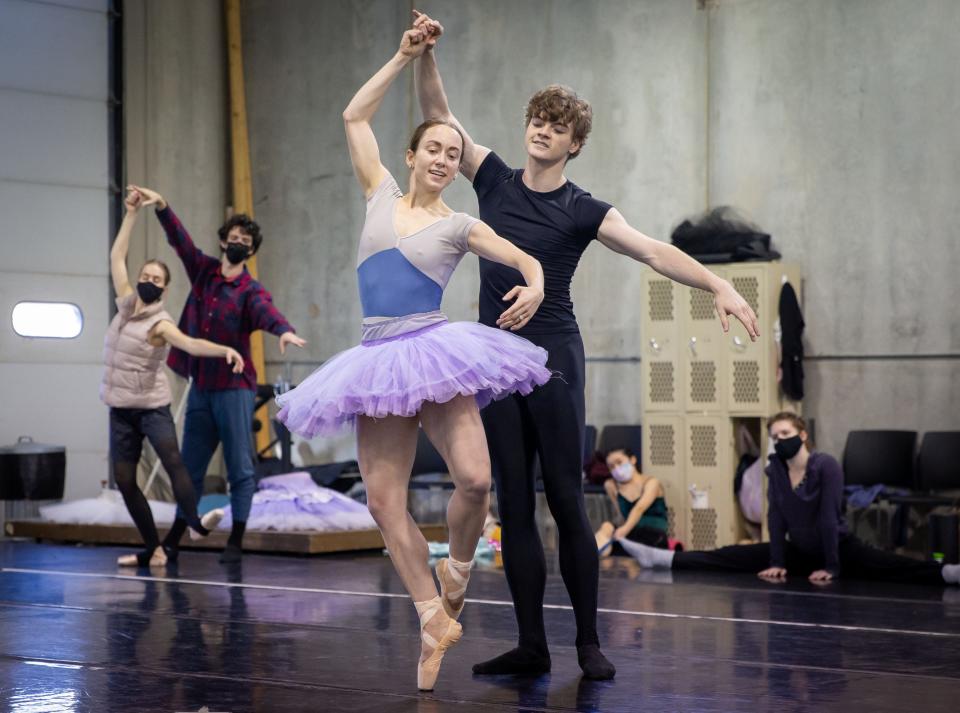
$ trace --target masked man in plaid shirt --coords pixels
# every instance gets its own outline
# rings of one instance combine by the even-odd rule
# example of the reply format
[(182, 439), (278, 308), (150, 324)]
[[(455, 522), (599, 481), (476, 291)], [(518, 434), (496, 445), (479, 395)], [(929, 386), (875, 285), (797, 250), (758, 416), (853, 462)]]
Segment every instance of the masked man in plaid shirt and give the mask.
[[(257, 252), (262, 240), (259, 225), (244, 214), (234, 215), (219, 229), (220, 259), (206, 255), (195, 245), (186, 229), (160, 194), (138, 186), (146, 205), (155, 204), (158, 217), (169, 242), (181, 259), (191, 281), (191, 289), (178, 326), (186, 334), (233, 347), (243, 356), (245, 367), (242, 373), (234, 375), (223, 360), (197, 359), (178, 349), (172, 349), (168, 361), (170, 368), (184, 378), (194, 377), (188, 399), (182, 449), (182, 456), (198, 495), (202, 495), (204, 476), (217, 445), (222, 442), (230, 489), (233, 528), (227, 545), (219, 560), (224, 563), (240, 562), (243, 536), (255, 489), (251, 434), (257, 376), (250, 357), (250, 334), (259, 329), (278, 335), (281, 354), (290, 343), (301, 348), (306, 344), (272, 302), (271, 294), (246, 270), (246, 261)], [(178, 543), (187, 525), (179, 514), (163, 543), (170, 561), (176, 559)]]

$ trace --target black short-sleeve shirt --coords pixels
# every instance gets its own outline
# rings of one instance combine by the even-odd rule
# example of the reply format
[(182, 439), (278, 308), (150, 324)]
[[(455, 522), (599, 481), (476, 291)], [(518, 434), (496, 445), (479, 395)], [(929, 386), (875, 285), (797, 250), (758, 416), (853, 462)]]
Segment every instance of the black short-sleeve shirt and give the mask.
[[(490, 152), (479, 168), (473, 181), (479, 204), (480, 218), (496, 232), (539, 261), (543, 268), (545, 278), (544, 301), (528, 324), (516, 333), (532, 335), (579, 332), (570, 295), (570, 284), (581, 255), (597, 234), (602, 221), (611, 207), (569, 181), (553, 191), (537, 192), (528, 188), (522, 181), (523, 170), (508, 167), (496, 153)], [(479, 322), (496, 327), (496, 320), (509, 305), (501, 300), (503, 295), (515, 286), (524, 284), (522, 275), (515, 269), (480, 258), (480, 277)]]

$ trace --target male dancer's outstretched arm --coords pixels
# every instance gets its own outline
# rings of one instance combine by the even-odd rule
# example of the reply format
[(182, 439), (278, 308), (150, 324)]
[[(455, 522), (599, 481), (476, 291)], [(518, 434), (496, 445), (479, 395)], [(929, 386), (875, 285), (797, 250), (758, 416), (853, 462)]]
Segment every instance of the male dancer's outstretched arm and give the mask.
[(616, 208), (611, 208), (601, 224), (597, 236), (600, 243), (612, 250), (646, 264), (658, 273), (683, 284), (713, 293), (716, 310), (725, 333), (729, 330), (728, 316), (733, 316), (742, 323), (753, 341), (760, 335), (756, 316), (750, 306), (736, 291), (729, 282), (712, 273), (701, 264), (671, 244), (656, 240), (633, 228)]
[[(600, 226), (597, 237), (601, 243), (612, 250), (646, 264), (662, 275), (688, 286), (711, 292), (714, 296), (716, 310), (725, 333), (729, 328), (728, 316), (733, 316), (743, 324), (753, 341), (759, 336), (759, 327), (753, 310), (728, 282), (712, 273), (701, 264), (672, 245), (654, 239), (633, 228), (616, 208), (611, 208)], [(471, 182), (491, 149), (476, 143), (450, 109), (433, 50), (437, 40), (443, 31), (441, 24), (421, 13), (416, 13), (414, 25), (429, 32), (427, 51), (420, 57), (416, 74), (417, 92), (424, 117), (442, 118), (457, 125), (464, 137), (464, 150), (460, 170)]]

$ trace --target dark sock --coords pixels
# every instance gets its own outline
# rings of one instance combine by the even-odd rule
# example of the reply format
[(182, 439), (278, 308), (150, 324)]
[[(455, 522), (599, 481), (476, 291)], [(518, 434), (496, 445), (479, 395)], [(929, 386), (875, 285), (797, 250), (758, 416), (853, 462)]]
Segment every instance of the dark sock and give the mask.
[[(187, 528), (188, 524), (186, 520), (178, 517), (174, 522), (164, 539), (162, 543), (169, 556), (171, 551), (175, 553), (178, 551), (180, 540)], [(174, 558), (177, 556), (174, 553)]]
[(148, 548), (136, 554), (137, 562), (139, 567), (148, 567), (151, 559), (156, 548), (149, 548)]
[(219, 558), (219, 562), (223, 564), (235, 564), (242, 561), (242, 552), (241, 548), (235, 545), (228, 543)]
[(549, 653), (518, 647), (492, 659), (473, 665), (473, 674), (482, 675), (541, 675), (549, 672), (551, 668), (551, 662)]
[(614, 666), (603, 654), (597, 644), (586, 644), (577, 647), (578, 657), (578, 662), (583, 672), (584, 677), (591, 680), (608, 680), (614, 678), (616, 671)]
[(151, 554), (159, 545), (159, 539), (153, 517), (147, 499), (136, 482), (137, 463), (119, 461), (113, 464), (114, 478), (118, 489), (122, 496), (127, 509), (143, 540), (147, 555), (146, 560), (142, 560), (142, 553), (138, 554), (138, 562), (145, 566)]
[(160, 460), (170, 480), (175, 499), (179, 507), (179, 511), (187, 526), (205, 535), (204, 529), (200, 524), (200, 520), (197, 510), (199, 496), (196, 492), (188, 472), (183, 462), (177, 439), (161, 439), (151, 438), (151, 443)]
[(242, 541), (244, 536), (246, 525), (246, 521), (240, 521), (234, 520), (233, 523), (231, 533), (228, 540), (228, 545), (232, 545), (239, 549), (242, 548)]
[(246, 526), (246, 521), (240, 521), (234, 520), (231, 532), (226, 546), (219, 559), (220, 563), (229, 564), (239, 563), (242, 559), (242, 542)]

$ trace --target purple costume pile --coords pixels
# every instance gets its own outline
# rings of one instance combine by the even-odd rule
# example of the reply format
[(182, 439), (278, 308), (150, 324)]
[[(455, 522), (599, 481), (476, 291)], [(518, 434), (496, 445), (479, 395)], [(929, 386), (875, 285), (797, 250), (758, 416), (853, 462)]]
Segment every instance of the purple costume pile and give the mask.
[[(251, 511), (247, 523), (250, 530), (301, 531), (312, 531), (327, 532), (377, 528), (366, 506), (336, 491), (318, 486), (307, 472), (295, 472), (288, 474), (267, 477), (260, 480), (252, 501)], [(232, 527), (231, 508), (227, 507), (219, 528), (227, 531)]]
[(277, 397), (280, 420), (292, 431), (308, 438), (332, 434), (355, 425), (357, 414), (380, 418), (390, 415), (415, 416), (426, 401), (444, 403), (458, 395), (475, 396), (479, 408), (516, 391), (524, 395), (548, 381), (552, 373), (545, 367), (547, 352), (510, 332), (473, 323), (448, 321), (440, 309), (442, 293), (460, 259), (468, 250), (468, 235), (478, 220), (460, 212), (451, 214), (406, 237), (399, 237), (393, 223), (396, 205), (402, 194), (395, 180), (388, 174), (367, 200), (367, 213), (358, 252), (358, 277), (363, 316), (361, 344), (335, 356), (293, 390)]

